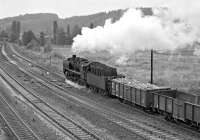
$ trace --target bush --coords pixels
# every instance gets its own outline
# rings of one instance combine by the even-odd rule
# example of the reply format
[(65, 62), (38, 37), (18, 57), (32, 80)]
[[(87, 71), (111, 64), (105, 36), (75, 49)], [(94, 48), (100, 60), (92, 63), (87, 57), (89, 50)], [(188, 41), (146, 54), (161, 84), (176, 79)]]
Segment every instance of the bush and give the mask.
[(24, 32), (22, 38), (23, 43), (24, 45), (28, 45), (32, 40), (36, 40), (36, 38), (33, 32), (31, 31), (27, 31), (29, 32)]
[(36, 51), (40, 51), (40, 47), (38, 42), (36, 41), (38, 40), (33, 40), (35, 39), (31, 40), (27, 45), (26, 48), (29, 49)]
[(47, 43), (44, 48), (44, 53), (50, 53), (52, 51), (52, 47), (50, 43)]
[(65, 57), (63, 55), (57, 52), (55, 52), (51, 55), (54, 57), (59, 59), (63, 59)]

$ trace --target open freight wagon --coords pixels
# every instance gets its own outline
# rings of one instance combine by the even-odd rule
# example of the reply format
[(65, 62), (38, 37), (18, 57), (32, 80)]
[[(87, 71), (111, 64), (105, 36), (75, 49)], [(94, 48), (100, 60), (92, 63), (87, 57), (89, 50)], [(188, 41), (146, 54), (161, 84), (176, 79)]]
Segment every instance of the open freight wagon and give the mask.
[(175, 90), (174, 93), (174, 97), (167, 96), (162, 94), (154, 93), (154, 103), (153, 108), (159, 112), (164, 113), (167, 119), (171, 119), (180, 120), (184, 122), (194, 123), (199, 126), (200, 120), (200, 107), (199, 103), (200, 99), (200, 96), (196, 94), (187, 93)]
[(145, 84), (135, 80), (131, 80), (124, 78), (119, 78), (117, 79), (113, 79), (112, 82), (112, 90), (111, 95), (130, 102), (134, 104), (138, 105), (144, 108), (145, 109), (152, 109), (152, 108), (154, 104), (154, 93), (156, 93), (168, 96), (173, 97), (175, 96), (171, 89), (166, 87), (159, 87), (155, 85), (149, 84)]
[(149, 84), (145, 84), (135, 80), (131, 80), (123, 78), (119, 78), (117, 79), (113, 79), (112, 82), (112, 90), (111, 94), (114, 96), (132, 103), (142, 107), (145, 109), (151, 109), (155, 111), (165, 114), (166, 118), (169, 119), (173, 119), (180, 120), (187, 123), (200, 127), (200, 104), (199, 106), (200, 97), (199, 95), (187, 93), (179, 91), (164, 87), (159, 87), (155, 85)]
[(198, 126), (200, 129), (200, 105), (196, 104), (188, 103), (190, 102), (185, 102), (184, 106), (185, 108), (185, 118), (186, 122), (191, 124), (195, 126)]

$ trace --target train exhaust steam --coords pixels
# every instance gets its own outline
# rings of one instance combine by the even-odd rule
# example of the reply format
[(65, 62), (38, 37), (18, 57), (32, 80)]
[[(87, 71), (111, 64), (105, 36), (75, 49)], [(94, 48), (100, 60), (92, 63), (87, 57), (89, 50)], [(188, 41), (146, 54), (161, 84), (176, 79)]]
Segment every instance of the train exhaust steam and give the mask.
[(173, 51), (180, 47), (192, 46), (194, 42), (198, 42), (200, 37), (200, 1), (196, 0), (190, 2), (186, 0), (176, 0), (176, 4), (172, 0), (165, 5), (168, 8), (153, 8), (153, 16), (144, 16), (141, 11), (133, 8), (127, 10), (121, 18), (121, 19), (114, 23), (113, 24), (109, 18), (103, 27), (99, 26), (93, 29), (88, 28), (86, 27), (82, 28), (82, 34), (75, 37), (74, 42), (72, 48), (75, 53), (88, 52), (93, 53), (97, 53), (102, 51), (106, 51), (113, 55), (117, 56), (121, 60), (116, 60), (117, 64), (123, 63), (138, 50), (156, 49), (163, 50), (169, 50)]

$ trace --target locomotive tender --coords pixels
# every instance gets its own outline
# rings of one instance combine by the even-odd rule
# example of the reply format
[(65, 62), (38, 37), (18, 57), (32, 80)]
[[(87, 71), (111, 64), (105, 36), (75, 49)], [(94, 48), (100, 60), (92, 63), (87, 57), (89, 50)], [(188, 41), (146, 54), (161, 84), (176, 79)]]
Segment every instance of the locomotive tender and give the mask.
[(117, 75), (117, 69), (98, 62), (94, 62), (83, 58), (77, 57), (74, 55), (70, 58), (68, 58), (63, 61), (63, 71), (66, 77), (66, 78), (85, 86), (95, 91), (118, 98), (121, 100), (124, 100), (136, 105), (144, 109), (144, 110), (148, 110), (164, 114), (167, 120), (178, 120), (194, 126), (200, 130), (200, 96), (198, 95), (190, 94), (182, 92), (165, 87), (159, 87), (155, 85), (149, 84), (150, 83), (145, 84), (135, 80), (130, 80), (121, 75)]

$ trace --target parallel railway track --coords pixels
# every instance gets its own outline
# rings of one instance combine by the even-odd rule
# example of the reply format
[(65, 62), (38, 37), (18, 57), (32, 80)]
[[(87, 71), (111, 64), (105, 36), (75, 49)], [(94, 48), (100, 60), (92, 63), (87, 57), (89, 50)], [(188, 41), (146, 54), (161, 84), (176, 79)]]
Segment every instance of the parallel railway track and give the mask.
[[(25, 92), (21, 92), (14, 86), (10, 83), (9, 85), (14, 89), (19, 91), (17, 92), (24, 98), (32, 105), (45, 115), (48, 118), (53, 122), (55, 123), (63, 129), (70, 135), (72, 136), (72, 139), (85, 140), (99, 140), (100, 138), (75, 122), (72, 119), (68, 118), (61, 113), (59, 112), (50, 105), (43, 100), (38, 96), (36, 96), (34, 92), (28, 89), (17, 80), (11, 75), (7, 72), (6, 71), (3, 67), (7, 67), (5, 65), (1, 65), (1, 69), (3, 69), (5, 74), (1, 74), (4, 80), (8, 82), (8, 83), (11, 82), (7, 79), (9, 79), (20, 85), (21, 88), (26, 91), (26, 95)], [(6, 64), (5, 62), (4, 64)], [(35, 102), (36, 101), (38, 102)]]
[(59, 72), (56, 73), (50, 70), (49, 69), (42, 66), (36, 63), (21, 55), (15, 50), (13, 48), (9, 48), (15, 53), (14, 57), (17, 57), (27, 62), (33, 66), (35, 66), (41, 69), (42, 70), (49, 72), (51, 72), (51, 74), (57, 77), (57, 76), (60, 77), (64, 78), (63, 75), (63, 73)]
[[(150, 125), (145, 122), (138, 121), (140, 120), (131, 116), (127, 117), (123, 116), (127, 114), (117, 112), (107, 108), (105, 110), (105, 107), (99, 108), (92, 107), (91, 105), (81, 100), (79, 100), (81, 103), (86, 104), (91, 108), (89, 109), (93, 108), (92, 110), (97, 112), (102, 115), (103, 115), (108, 119), (113, 122), (125, 128), (134, 132), (139, 135), (143, 136), (144, 138), (151, 139), (184, 139), (184, 136), (180, 135), (182, 134), (177, 134), (169, 130), (166, 130), (161, 128), (157, 128), (154, 126)], [(48, 85), (52, 85), (57, 88), (65, 92), (69, 93), (71, 91), (66, 91), (66, 89), (40, 77), (40, 79), (44, 80), (44, 81), (49, 84), (47, 85), (43, 83), (43, 85), (50, 86)], [(24, 60), (28, 62), (28, 63), (32, 63), (31, 61), (26, 58), (19, 55), (16, 56), (19, 57)], [(49, 71), (41, 66), (40, 66), (36, 64), (32, 64), (44, 70)], [(62, 98), (65, 97), (64, 95), (60, 94), (58, 95)], [(35, 75), (33, 72), (29, 71), (30, 74), (31, 72), (34, 76)], [(59, 76), (61, 75), (57, 74), (55, 75)], [(76, 100), (76, 98), (72, 97), (72, 98)], [(82, 97), (79, 98), (82, 99)], [(71, 94), (73, 94), (72, 92)], [(57, 94), (56, 96), (58, 96)]]
[[(186, 139), (180, 134), (174, 133), (173, 130), (167, 130), (160, 128), (154, 127), (156, 126), (151, 125), (146, 122), (142, 122), (138, 119), (131, 116), (130, 115), (126, 116), (124, 116), (128, 114), (121, 113), (112, 109), (107, 108), (104, 106), (99, 107), (96, 107), (100, 105), (94, 102), (92, 106), (87, 102), (92, 102), (88, 100), (80, 96), (78, 98), (79, 98), (78, 101), (82, 104), (87, 105), (89, 108), (98, 113), (105, 116), (106, 118), (115, 123), (127, 129), (132, 131), (141, 136), (148, 139)], [(43, 77), (36, 76), (38, 77), (44, 81), (43, 83), (44, 87), (45, 85), (52, 88), (52, 86), (53, 86), (62, 91), (66, 93), (66, 92), (71, 94), (69, 95), (67, 95), (76, 100), (78, 99), (76, 98), (78, 97), (69, 96), (74, 94), (72, 92), (68, 90), (68, 91), (64, 88), (58, 85), (53, 82), (50, 82)], [(41, 66), (34, 63), (35, 64), (32, 64), (32, 61), (31, 61), (26, 58), (16, 54), (17, 57), (19, 57), (25, 61), (39, 68), (40, 68), (45, 71), (50, 71)], [(60, 98), (66, 98), (66, 95), (63, 94), (59, 94), (55, 96), (60, 96)], [(58, 74), (52, 73), (62, 78), (64, 78)], [(34, 73), (30, 71), (28, 72), (33, 74), (31, 75), (33, 76), (34, 75), (36, 77)], [(94, 106), (95, 104), (95, 108)]]
[[(102, 107), (92, 106), (95, 104), (90, 104), (85, 101), (81, 100), (81, 97), (79, 101), (81, 106), (85, 106), (96, 113), (103, 116), (110, 121), (128, 130), (129, 131), (131, 131), (136, 134), (141, 136), (146, 139), (155, 140), (163, 140), (161, 139), (174, 140), (179, 138), (182, 136), (173, 133), (169, 131), (165, 131), (161, 128), (157, 128), (153, 126), (148, 125), (147, 123), (143, 122), (137, 118), (132, 116), (132, 117), (128, 119), (125, 115), (127, 114), (120, 113), (108, 108)], [(52, 93), (56, 96), (61, 99), (61, 97), (64, 101), (66, 97), (64, 94), (58, 94), (59, 93), (54, 88), (54, 92)], [(52, 85), (52, 83), (47, 80), (43, 79), (44, 81), (41, 83), (43, 87), (44, 86), (51, 87)], [(53, 87), (54, 86), (61, 90), (65, 92), (70, 92), (65, 89), (53, 83)], [(77, 101), (76, 97), (70, 96), (71, 95), (66, 95), (69, 96), (73, 99)], [(53, 98), (56, 100), (56, 99), (54, 96)], [(60, 100), (58, 99), (57, 99), (58, 101)], [(183, 136), (182, 139), (184, 139)], [(55, 93), (57, 93), (57, 94), (54, 94)]]
[(18, 114), (13, 108), (4, 98), (5, 97), (0, 96), (0, 111), (4, 119), (14, 135), (18, 140), (39, 140), (38, 136), (31, 130), (21, 118)]

